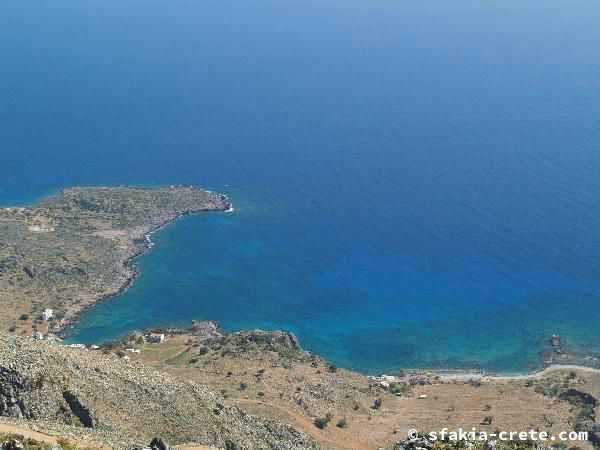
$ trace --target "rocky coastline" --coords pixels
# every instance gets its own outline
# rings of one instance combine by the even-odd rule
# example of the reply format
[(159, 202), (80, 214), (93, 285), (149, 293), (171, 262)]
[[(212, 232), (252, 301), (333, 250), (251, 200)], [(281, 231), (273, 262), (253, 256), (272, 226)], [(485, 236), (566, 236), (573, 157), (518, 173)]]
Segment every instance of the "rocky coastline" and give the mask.
[[(145, 242), (135, 253), (123, 260), (122, 265), (125, 278), (116, 291), (106, 293), (94, 301), (83, 306), (62, 319), (60, 323), (55, 326), (53, 333), (58, 337), (62, 339), (66, 339), (70, 337), (74, 328), (78, 325), (81, 315), (88, 309), (92, 308), (99, 303), (122, 294), (132, 287), (136, 279), (141, 273), (141, 269), (134, 263), (136, 259), (142, 256), (153, 248), (154, 244), (151, 240), (151, 236), (165, 228), (170, 224), (186, 216), (214, 210), (203, 210), (202, 209), (185, 211), (159, 224), (154, 228), (134, 238), (134, 240), (140, 241), (143, 237)], [(227, 212), (232, 211), (232, 205), (225, 195), (219, 194), (225, 205), (220, 211)]]
[[(174, 186), (152, 189), (121, 186), (113, 187), (68, 188), (27, 207), (0, 209), (0, 295), (6, 299), (0, 325), (5, 324), (12, 332), (25, 333), (51, 325), (45, 330), (66, 335), (83, 310), (107, 298), (120, 294), (129, 288), (140, 273), (133, 261), (152, 247), (150, 236), (179, 218), (196, 213), (231, 210), (231, 205), (226, 196), (187, 186)], [(38, 317), (47, 307), (53, 310), (54, 320), (49, 324), (40, 323)]]

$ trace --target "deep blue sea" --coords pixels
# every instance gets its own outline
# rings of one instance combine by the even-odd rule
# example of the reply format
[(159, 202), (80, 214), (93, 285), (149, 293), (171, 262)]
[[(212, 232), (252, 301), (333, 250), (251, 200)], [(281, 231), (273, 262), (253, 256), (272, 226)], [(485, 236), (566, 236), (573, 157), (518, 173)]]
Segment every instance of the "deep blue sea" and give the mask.
[(103, 0), (1, 0), (0, 5), (0, 205), (27, 204), (68, 185), (141, 185), (192, 184), (229, 194), (236, 212), (187, 217), (154, 236), (156, 247), (137, 261), (143, 272), (131, 290), (88, 311), (74, 339), (94, 343), (141, 328), (204, 319), (219, 320), (230, 331), (255, 327), (294, 331), (305, 347), (344, 367), (374, 373), (406, 367), (476, 367), (513, 373), (536, 368), (549, 335), (555, 333), (600, 354), (600, 3), (595, 0)]

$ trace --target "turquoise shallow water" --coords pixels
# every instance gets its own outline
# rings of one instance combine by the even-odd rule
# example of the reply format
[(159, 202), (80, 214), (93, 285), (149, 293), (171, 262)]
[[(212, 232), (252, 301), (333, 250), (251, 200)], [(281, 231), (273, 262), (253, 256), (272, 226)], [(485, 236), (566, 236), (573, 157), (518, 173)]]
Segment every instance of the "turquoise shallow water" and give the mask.
[(193, 184), (228, 193), (237, 210), (233, 213), (187, 217), (155, 235), (156, 247), (137, 261), (143, 272), (131, 290), (88, 311), (74, 340), (99, 341), (144, 327), (206, 319), (220, 320), (228, 331), (253, 327), (288, 329), (297, 333), (305, 346), (344, 366), (371, 373), (415, 366), (474, 367), (518, 373), (537, 367), (549, 334), (558, 333), (589, 353), (598, 354), (600, 273), (600, 97), (600, 29), (596, 26), (600, 8), (595, 1), (489, 1), (277, 1), (107, 0), (46, 2), (7, 0), (0, 5), (0, 204), (21, 204), (73, 184)]

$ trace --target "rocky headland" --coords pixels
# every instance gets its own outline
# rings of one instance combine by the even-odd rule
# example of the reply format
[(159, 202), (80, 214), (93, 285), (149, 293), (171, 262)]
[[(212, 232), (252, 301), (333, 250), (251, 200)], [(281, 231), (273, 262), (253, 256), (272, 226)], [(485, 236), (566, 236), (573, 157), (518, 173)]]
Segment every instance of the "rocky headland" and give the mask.
[(132, 187), (77, 187), (64, 190), (27, 207), (0, 209), (0, 298), (2, 302), (1, 326), (9, 331), (29, 335), (33, 329), (47, 330), (46, 325), (38, 320), (44, 310), (53, 309), (53, 316), (49, 324), (51, 330), (56, 331), (74, 319), (81, 310), (107, 297), (120, 293), (128, 287), (137, 274), (137, 268), (130, 261), (150, 247), (149, 235), (183, 215), (202, 212), (227, 210), (231, 207), (225, 196), (190, 187), (169, 187), (154, 189), (144, 189)]

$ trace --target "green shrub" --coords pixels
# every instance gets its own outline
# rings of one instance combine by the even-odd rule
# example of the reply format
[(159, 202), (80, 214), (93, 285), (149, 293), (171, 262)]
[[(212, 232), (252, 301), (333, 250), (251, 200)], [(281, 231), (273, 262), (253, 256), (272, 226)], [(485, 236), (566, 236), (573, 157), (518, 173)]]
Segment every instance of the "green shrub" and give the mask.
[(343, 418), (335, 425), (339, 428), (340, 428), (344, 429), (348, 427), (347, 420), (344, 418)]
[(315, 426), (320, 429), (325, 429), (328, 425), (330, 421), (325, 417), (321, 417), (323, 418), (316, 418), (314, 421)]
[(390, 392), (394, 394), (401, 394), (410, 392), (412, 388), (413, 387), (408, 384), (402, 383), (391, 383), (388, 389), (389, 391)]

